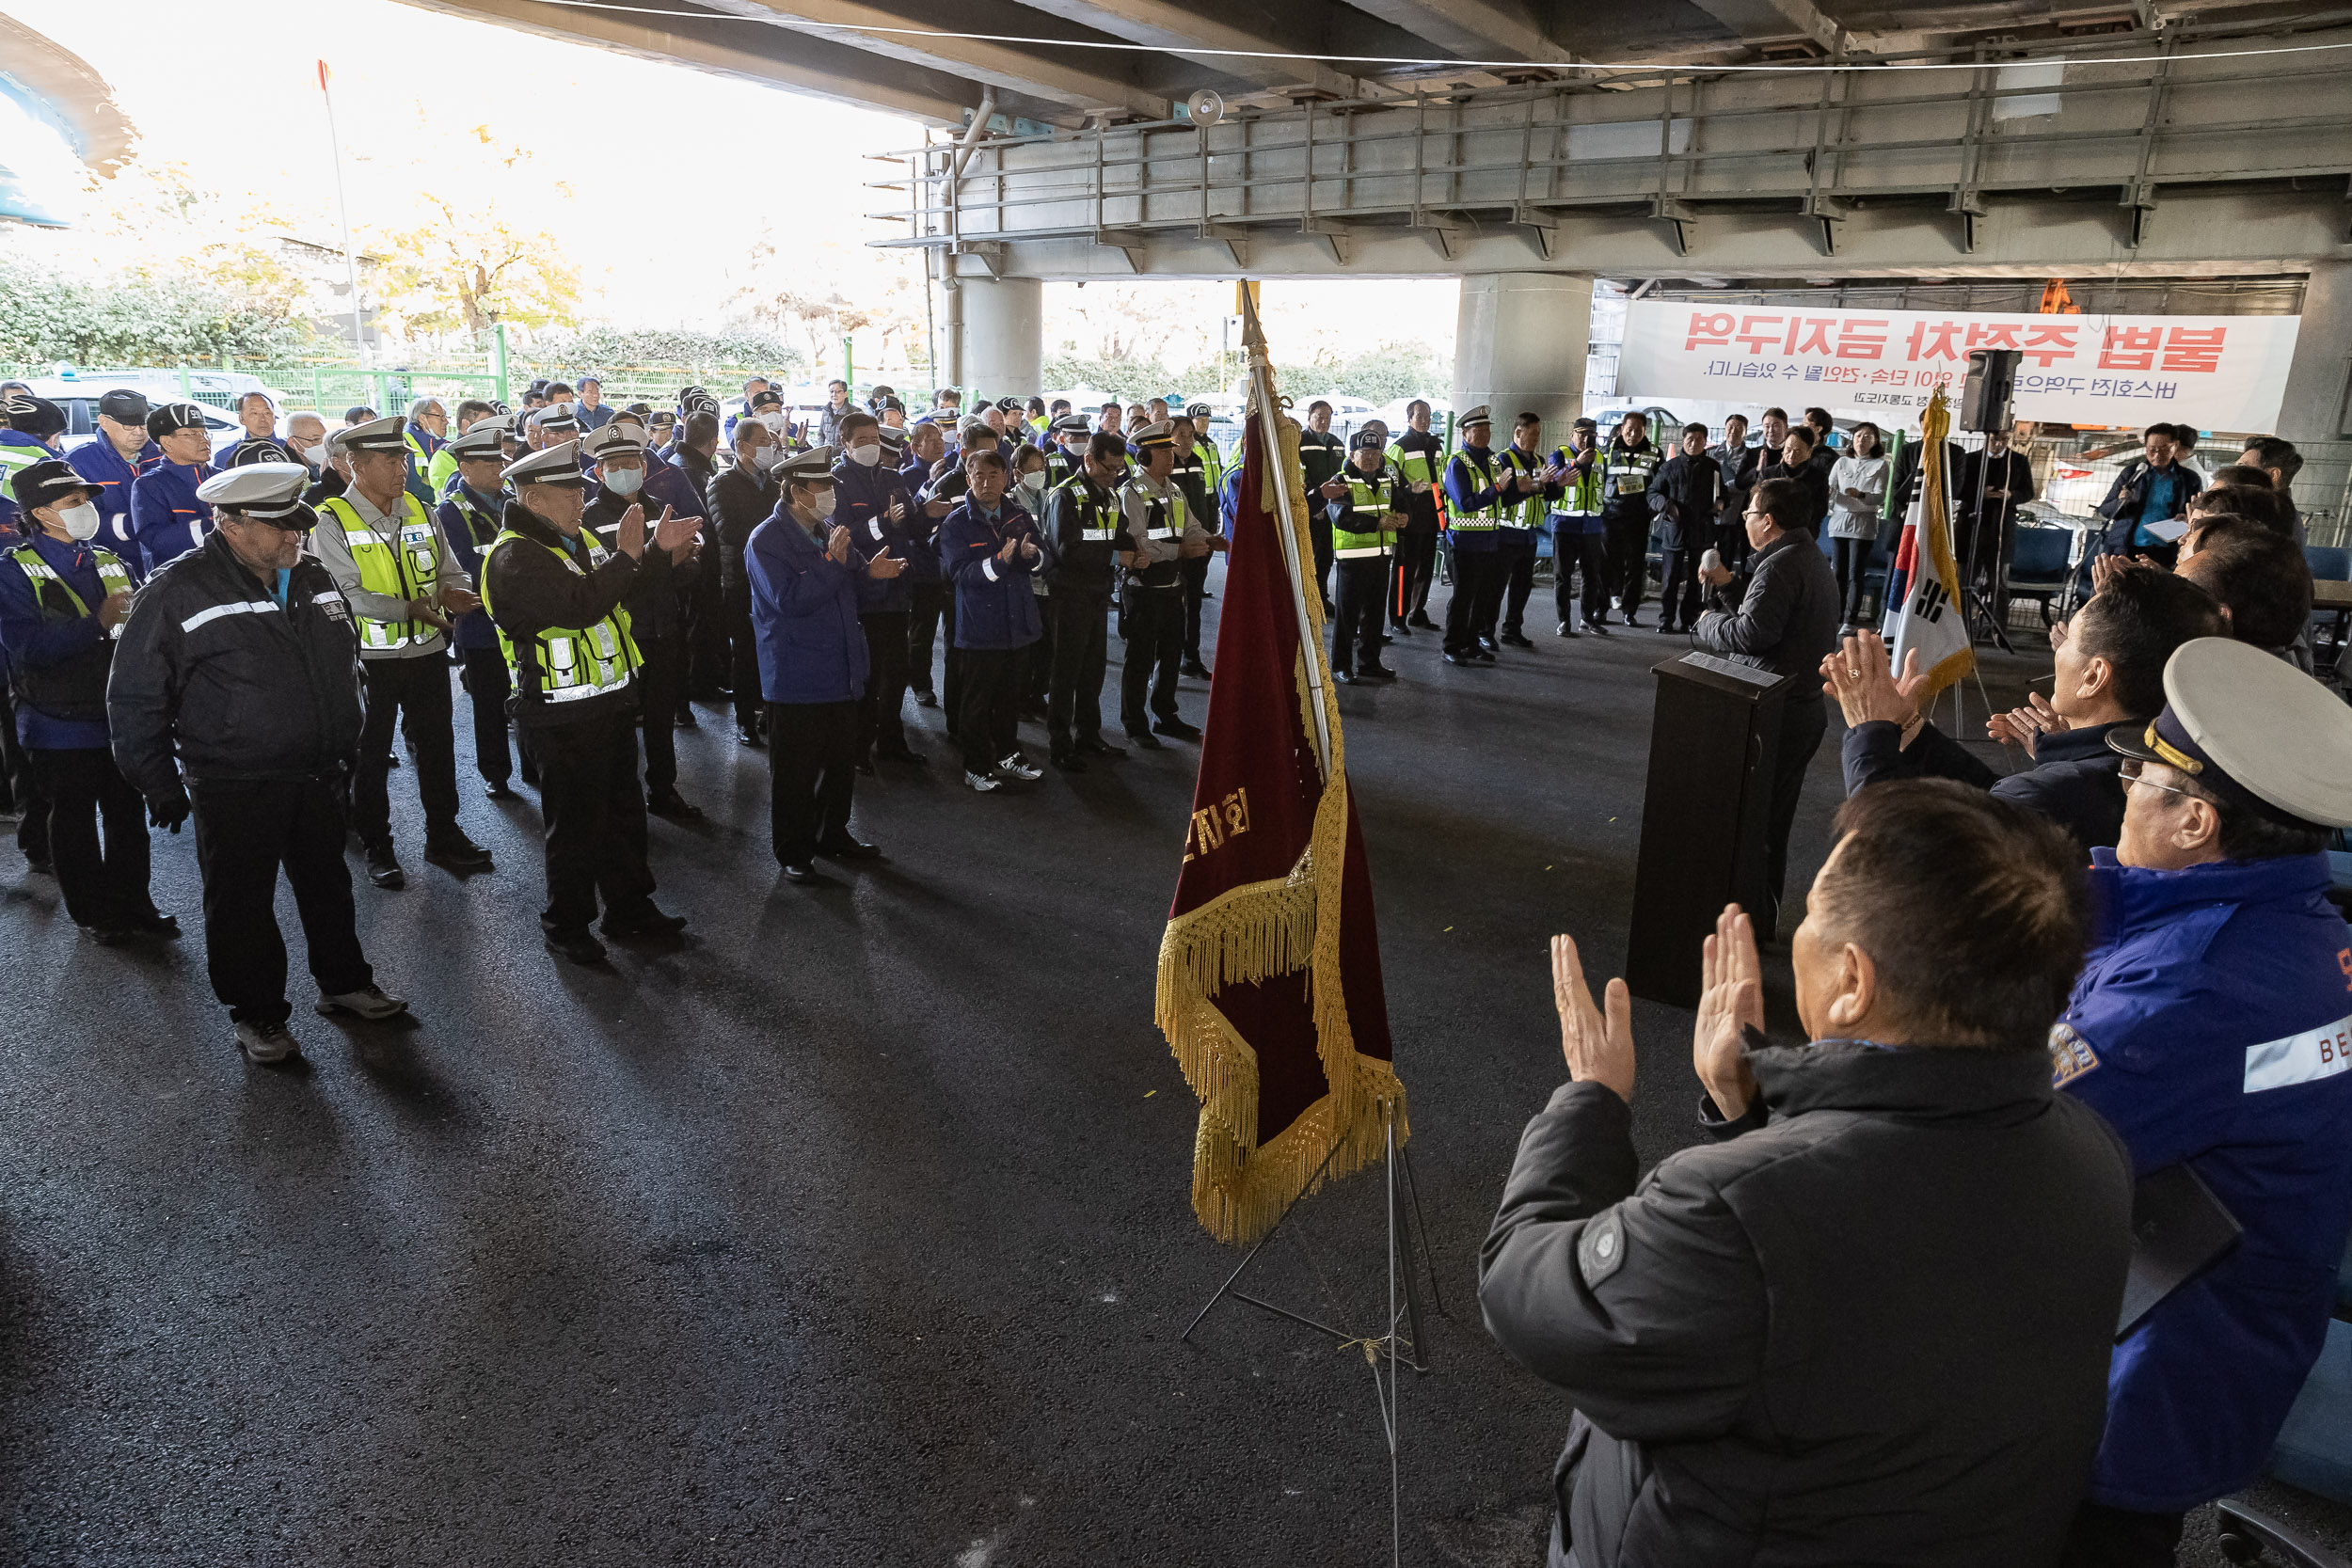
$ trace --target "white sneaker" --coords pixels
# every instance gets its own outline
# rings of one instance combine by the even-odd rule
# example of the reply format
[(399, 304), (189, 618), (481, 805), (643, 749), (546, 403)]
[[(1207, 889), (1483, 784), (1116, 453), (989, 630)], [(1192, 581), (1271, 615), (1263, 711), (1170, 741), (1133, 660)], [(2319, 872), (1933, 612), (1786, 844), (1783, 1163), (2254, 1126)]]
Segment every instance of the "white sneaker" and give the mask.
[(234, 1025), (235, 1041), (249, 1060), (262, 1064), (274, 1064), (299, 1053), (299, 1045), (283, 1022), (237, 1021)]
[(1021, 753), (1015, 752), (999, 762), (996, 768), (1000, 774), (1008, 774), (1025, 781), (1034, 781), (1042, 777), (1042, 770), (1029, 764)]
[(352, 1014), (365, 1020), (380, 1020), (405, 1013), (408, 1007), (406, 1001), (390, 997), (373, 984), (357, 990), (336, 994), (322, 993), (313, 1008), (320, 1016), (330, 1016), (339, 1011)]
[(964, 776), (964, 783), (977, 792), (986, 793), (999, 788), (1003, 781), (992, 773), (983, 774), (967, 770)]

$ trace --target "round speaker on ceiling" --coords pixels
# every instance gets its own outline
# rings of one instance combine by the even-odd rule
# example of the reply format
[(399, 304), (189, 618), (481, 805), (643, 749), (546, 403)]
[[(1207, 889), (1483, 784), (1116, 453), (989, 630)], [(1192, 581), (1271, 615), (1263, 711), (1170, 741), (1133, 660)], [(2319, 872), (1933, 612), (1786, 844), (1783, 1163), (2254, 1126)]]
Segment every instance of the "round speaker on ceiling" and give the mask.
[(1206, 126), (1219, 123), (1225, 116), (1226, 106), (1221, 95), (1214, 90), (1203, 88), (1193, 92), (1184, 103), (1188, 119), (1197, 125)]

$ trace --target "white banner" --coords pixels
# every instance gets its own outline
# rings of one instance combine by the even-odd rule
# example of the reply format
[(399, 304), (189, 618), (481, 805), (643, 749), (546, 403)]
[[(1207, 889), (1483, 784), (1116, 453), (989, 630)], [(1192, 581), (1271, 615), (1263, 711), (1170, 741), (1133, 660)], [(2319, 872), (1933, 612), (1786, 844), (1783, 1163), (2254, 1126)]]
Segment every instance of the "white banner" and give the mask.
[(1936, 386), (1945, 385), (1956, 404), (1972, 349), (2015, 349), (2023, 354), (2013, 406), (2020, 420), (2137, 428), (2154, 422), (2183, 422), (2206, 432), (2265, 433), (2275, 428), (2300, 318), (2277, 316), (2122, 316), (2007, 314), (1803, 308), (1643, 300), (1629, 306), (1616, 385), (1619, 400), (1708, 400), (1786, 406), (1793, 416), (1805, 404), (1855, 412), (1887, 411), (1889, 428), (1907, 425)]

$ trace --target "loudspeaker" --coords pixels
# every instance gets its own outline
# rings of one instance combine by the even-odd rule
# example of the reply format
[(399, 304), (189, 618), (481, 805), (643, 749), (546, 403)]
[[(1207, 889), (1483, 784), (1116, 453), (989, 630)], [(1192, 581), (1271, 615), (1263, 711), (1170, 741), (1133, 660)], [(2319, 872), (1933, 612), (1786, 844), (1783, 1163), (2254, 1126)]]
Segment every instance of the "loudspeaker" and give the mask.
[(2023, 358), (2021, 350), (1978, 350), (1968, 354), (1969, 366), (1963, 391), (1957, 428), (1966, 432), (1986, 433), (2009, 430), (2014, 422), (2012, 409), (2015, 379)]

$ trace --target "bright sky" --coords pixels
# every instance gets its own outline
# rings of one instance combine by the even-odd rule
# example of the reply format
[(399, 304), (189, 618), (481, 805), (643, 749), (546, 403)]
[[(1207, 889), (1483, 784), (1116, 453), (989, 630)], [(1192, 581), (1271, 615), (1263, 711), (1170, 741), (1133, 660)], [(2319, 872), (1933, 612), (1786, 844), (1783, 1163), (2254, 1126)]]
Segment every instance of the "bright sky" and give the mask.
[[(864, 186), (890, 170), (864, 155), (920, 145), (922, 127), (896, 117), (378, 0), (243, 0), (223, 10), (178, 0), (0, 0), (0, 8), (77, 53), (109, 81), (142, 136), (145, 155), (186, 163), (199, 184), (232, 196), (260, 195), (304, 217), (305, 237), (334, 245), (330, 150), (313, 62), (329, 64), (355, 224), (402, 221), (436, 138), (485, 123), (497, 139), (530, 150), (530, 164), (501, 185), (454, 195), (496, 203), (510, 224), (554, 232), (582, 273), (589, 313), (624, 325), (718, 326), (752, 246), (771, 230), (778, 248), (859, 245), (889, 230), (860, 215), (899, 198)], [(1451, 351), (1456, 284), (1441, 281), (1268, 283), (1263, 295), (1271, 335), (1291, 328), (1333, 347), (1413, 335)], [(1231, 287), (1170, 283), (1203, 301), (1198, 339), (1214, 349)], [(752, 173), (735, 166), (748, 150), (763, 160)], [(1275, 336), (1279, 355), (1312, 352)]]

